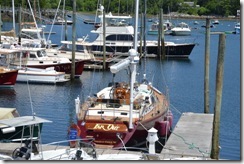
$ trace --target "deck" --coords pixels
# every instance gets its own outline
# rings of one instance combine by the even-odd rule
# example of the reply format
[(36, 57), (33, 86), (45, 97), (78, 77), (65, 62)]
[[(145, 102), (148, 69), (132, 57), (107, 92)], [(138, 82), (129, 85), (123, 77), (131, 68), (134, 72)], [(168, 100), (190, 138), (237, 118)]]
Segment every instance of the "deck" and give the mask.
[(211, 148), (213, 123), (213, 119), (214, 115), (213, 114), (195, 113), (183, 113), (181, 117), (177, 123), (165, 146), (161, 152), (161, 157), (164, 159), (168, 159), (186, 157), (198, 157), (202, 158), (203, 157), (207, 159), (210, 159)]

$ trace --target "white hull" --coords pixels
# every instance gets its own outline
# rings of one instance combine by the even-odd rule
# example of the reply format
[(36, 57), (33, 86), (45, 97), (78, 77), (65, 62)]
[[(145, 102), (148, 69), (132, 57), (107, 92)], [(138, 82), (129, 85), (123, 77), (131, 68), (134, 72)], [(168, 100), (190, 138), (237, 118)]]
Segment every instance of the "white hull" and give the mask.
[(191, 31), (188, 30), (184, 31), (172, 30), (171, 33), (172, 31), (172, 35), (179, 36), (184, 36), (191, 35)]
[[(127, 154), (129, 153), (123, 154), (122, 153), (116, 154), (104, 154), (98, 155), (95, 157), (92, 156), (87, 154), (83, 149), (72, 148), (70, 149), (60, 149), (43, 151), (36, 155), (35, 156), (32, 152), (31, 156), (29, 160), (126, 160), (144, 160), (142, 154)], [(81, 153), (81, 158), (79, 159), (77, 159), (76, 154), (77, 150), (79, 150), (83, 153)]]
[(191, 30), (189, 26), (187, 26), (189, 25), (183, 22), (182, 22), (180, 23), (175, 27), (172, 29), (171, 28), (172, 35), (177, 36), (182, 36), (191, 35)]
[(70, 80), (67, 77), (66, 79), (66, 74), (63, 72), (58, 72), (52, 69), (41, 69), (29, 68), (24, 70), (19, 70), (18, 76), (17, 77), (17, 81), (20, 82), (25, 82), (40, 83), (51, 83), (55, 84), (56, 83), (60, 83), (65, 82)]

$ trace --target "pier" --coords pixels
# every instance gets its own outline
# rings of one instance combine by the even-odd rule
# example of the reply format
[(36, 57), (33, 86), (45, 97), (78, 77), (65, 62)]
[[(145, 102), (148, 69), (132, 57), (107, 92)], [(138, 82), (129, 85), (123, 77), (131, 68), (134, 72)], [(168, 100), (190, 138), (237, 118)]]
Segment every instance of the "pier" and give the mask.
[[(213, 114), (195, 113), (183, 113), (176, 125), (174, 129), (161, 152), (154, 155), (148, 157), (149, 160), (172, 160), (184, 158), (192, 158), (188, 160), (195, 159), (211, 160), (210, 156), (211, 150), (212, 135), (213, 123)], [(0, 153), (11, 155), (16, 148), (20, 146), (20, 143), (0, 143)], [(132, 151), (127, 151), (107, 149), (100, 149), (96, 149), (97, 154), (107, 154), (122, 153), (135, 154), (139, 154), (142, 152)], [(53, 150), (58, 146), (52, 145), (47, 146), (43, 146), (43, 150)], [(59, 146), (59, 148), (64, 148), (69, 149), (69, 146)]]
[(166, 143), (166, 144), (161, 152), (161, 155), (162, 159), (169, 159), (180, 158), (184, 157), (185, 158), (189, 157), (194, 158), (203, 158), (210, 159), (211, 147), (212, 138), (213, 122), (213, 114), (195, 113), (183, 113), (181, 117), (177, 123), (172, 133)]

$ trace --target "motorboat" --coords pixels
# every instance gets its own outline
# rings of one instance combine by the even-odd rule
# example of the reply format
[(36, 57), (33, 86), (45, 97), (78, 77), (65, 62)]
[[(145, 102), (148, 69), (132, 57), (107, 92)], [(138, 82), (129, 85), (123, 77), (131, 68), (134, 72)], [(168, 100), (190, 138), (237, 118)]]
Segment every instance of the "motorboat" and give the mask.
[(178, 23), (175, 27), (171, 29), (171, 34), (175, 36), (182, 36), (191, 35), (191, 30), (187, 23), (183, 22), (179, 22), (181, 23)]
[[(105, 23), (106, 27), (105, 42), (103, 38), (104, 37), (103, 33), (103, 26), (102, 26), (95, 30), (90, 31), (98, 37), (93, 41), (87, 41), (85, 40), (81, 43), (84, 45), (83, 49), (86, 49), (88, 53), (94, 54), (96, 58), (98, 56), (103, 56), (103, 48), (105, 43), (106, 49), (105, 54), (107, 57), (111, 56), (115, 56), (128, 57), (128, 51), (133, 47), (134, 29), (132, 25), (132, 16), (114, 16), (111, 12), (105, 15)], [(165, 53), (167, 57), (187, 58), (190, 54), (196, 44), (194, 43), (181, 43), (167, 42), (164, 43), (165, 47)], [(151, 55), (158, 56), (158, 41), (154, 40), (146, 40), (147, 55)], [(101, 24), (103, 24), (103, 14), (99, 15), (99, 17), (101, 20)], [(141, 44), (139, 41), (137, 45), (143, 44), (143, 40)], [(139, 52), (141, 51), (138, 45), (138, 51)], [(124, 23), (117, 23), (122, 21)], [(103, 13), (102, 9), (99, 10)]]
[[(44, 48), (24, 47), (19, 47), (15, 49), (18, 49), (22, 51), (22, 52), (18, 54), (18, 55), (10, 64), (13, 66), (20, 67), (21, 64), (21, 68), (23, 67), (34, 68), (38, 68), (45, 69), (49, 67), (54, 67), (55, 71), (60, 72), (64, 72), (67, 74), (71, 74), (72, 63), (68, 58), (54, 57), (48, 57), (45, 50), (47, 49), (45, 48)], [(75, 76), (77, 77), (81, 76), (82, 72), (83, 72), (84, 64), (87, 61), (85, 60), (76, 60), (75, 63)]]
[(33, 83), (50, 84), (63, 83), (68, 81), (70, 80), (69, 76), (64, 73), (66, 72), (58, 72), (53, 68), (55, 67), (49, 67), (44, 69), (36, 68), (32, 68), (24, 67), (20, 69), (19, 70), (17, 78), (17, 82), (24, 82)]
[[(46, 49), (46, 52), (47, 56), (52, 57), (60, 57), (69, 58), (67, 59), (72, 60), (72, 41), (61, 41), (61, 46), (60, 46), (57, 48), (50, 48)], [(75, 43), (76, 46), (75, 57), (76, 60), (95, 60), (95, 59), (94, 55), (87, 52), (86, 48), (84, 49), (82, 44), (85, 38), (83, 39), (79, 38)]]
[[(159, 22), (158, 21), (154, 21), (150, 26), (150, 30), (149, 28), (148, 33), (150, 35), (158, 35), (159, 26)], [(164, 34), (169, 34), (172, 32), (170, 31), (173, 25), (172, 24), (169, 20), (166, 20), (163, 24)]]
[(219, 24), (219, 20), (218, 19), (214, 19), (212, 23), (212, 24), (217, 25)]
[(198, 25), (200, 23), (198, 21), (194, 21), (193, 23), (194, 25)]
[(0, 87), (13, 87), (15, 85), (17, 78), (18, 73), (18, 69), (12, 68), (11, 68), (9, 64), (10, 60), (10, 58), (11, 54), (16, 53), (19, 51), (13, 50), (0, 49)]
[(236, 34), (240, 34), (240, 22), (236, 23), (234, 29), (236, 30), (234, 31)]
[(52, 22), (47, 22), (47, 24), (61, 25), (65, 25), (66, 22), (67, 24), (68, 25), (72, 25), (73, 23), (73, 21), (72, 20), (68, 20), (64, 21), (66, 20), (60, 17), (57, 17), (56, 21)]

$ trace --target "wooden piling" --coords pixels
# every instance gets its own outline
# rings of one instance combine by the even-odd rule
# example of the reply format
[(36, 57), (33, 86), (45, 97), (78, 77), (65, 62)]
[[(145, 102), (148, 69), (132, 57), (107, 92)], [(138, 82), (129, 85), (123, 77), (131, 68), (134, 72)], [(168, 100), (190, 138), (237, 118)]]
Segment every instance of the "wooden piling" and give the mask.
[(223, 79), (224, 64), (225, 48), (225, 40), (226, 36), (225, 33), (221, 33), (219, 36), (219, 41), (218, 58), (217, 62), (216, 79), (216, 89), (215, 100), (214, 113), (213, 130), (212, 143), (211, 158), (214, 159), (219, 159), (219, 148), (220, 150), (219, 143), (219, 137), (220, 125), (221, 107), (222, 97)]
[(71, 80), (73, 80), (75, 76), (75, 57), (76, 43), (75, 45), (76, 37), (76, 0), (73, 0), (73, 18), (72, 33), (72, 63), (71, 76)]
[(162, 11), (160, 13), (161, 17), (160, 15), (161, 22), (160, 20), (161, 23), (160, 24), (161, 38), (161, 51), (162, 59), (166, 58), (165, 57), (165, 45), (164, 34), (164, 30), (163, 21), (164, 23), (163, 16), (163, 9), (159, 10)]
[(209, 62), (210, 50), (210, 19), (208, 18), (206, 18), (206, 26), (205, 43), (205, 65), (204, 69), (205, 67), (204, 78), (204, 113), (209, 113), (209, 66), (210, 60)]

